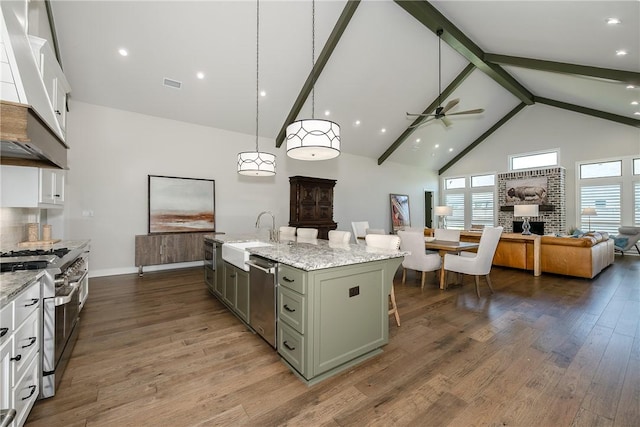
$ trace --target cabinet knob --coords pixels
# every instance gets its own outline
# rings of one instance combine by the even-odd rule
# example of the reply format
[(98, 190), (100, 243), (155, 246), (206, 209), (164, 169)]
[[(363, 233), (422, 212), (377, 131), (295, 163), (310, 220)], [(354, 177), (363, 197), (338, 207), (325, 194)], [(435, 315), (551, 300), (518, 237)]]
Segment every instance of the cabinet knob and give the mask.
[(295, 347), (291, 347), (286, 340), (285, 342), (284, 340), (283, 344), (288, 350), (293, 351), (295, 350)]
[(60, 110), (55, 110), (55, 112), (57, 115), (61, 115), (61, 114)]
[(10, 358), (10, 361), (20, 361), (21, 359), (21, 354), (18, 354), (18, 355), (12, 358)]
[(292, 283), (296, 280), (293, 279), (290, 279), (285, 276), (283, 276), (283, 281), (290, 283)]
[(37, 298), (32, 298), (31, 301), (31, 303), (23, 305), (26, 307), (32, 306), (38, 303), (39, 301), (39, 299)]
[(8, 333), (9, 328), (3, 327), (1, 328), (0, 329), (0, 337), (2, 337)]
[(284, 308), (285, 310), (289, 312), (295, 312), (296, 310), (291, 308), (286, 304), (285, 303)]

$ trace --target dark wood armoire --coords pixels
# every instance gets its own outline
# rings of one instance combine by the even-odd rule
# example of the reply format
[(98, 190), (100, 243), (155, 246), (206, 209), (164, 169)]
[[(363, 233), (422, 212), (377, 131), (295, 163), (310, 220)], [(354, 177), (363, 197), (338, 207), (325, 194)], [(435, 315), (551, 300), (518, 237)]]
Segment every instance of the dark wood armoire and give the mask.
[(290, 217), (289, 226), (293, 227), (318, 228), (318, 238), (324, 239), (328, 239), (328, 231), (337, 229), (337, 223), (333, 221), (333, 193), (336, 182), (335, 180), (300, 176), (290, 177)]

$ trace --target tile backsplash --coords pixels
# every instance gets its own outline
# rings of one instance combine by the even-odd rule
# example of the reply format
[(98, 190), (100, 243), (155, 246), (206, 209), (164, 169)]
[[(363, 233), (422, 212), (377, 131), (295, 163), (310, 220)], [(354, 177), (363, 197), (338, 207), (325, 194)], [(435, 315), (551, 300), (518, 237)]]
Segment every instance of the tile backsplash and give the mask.
[(0, 208), (0, 252), (14, 247), (18, 243), (27, 240), (27, 223), (41, 223), (41, 210), (37, 208)]

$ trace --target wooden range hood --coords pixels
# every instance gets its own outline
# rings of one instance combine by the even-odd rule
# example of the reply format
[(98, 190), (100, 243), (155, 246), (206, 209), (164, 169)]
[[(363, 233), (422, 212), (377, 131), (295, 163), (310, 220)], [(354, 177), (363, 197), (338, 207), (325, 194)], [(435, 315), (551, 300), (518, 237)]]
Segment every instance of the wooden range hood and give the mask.
[(0, 127), (1, 152), (0, 163), (5, 164), (28, 166), (43, 166), (67, 169), (67, 152), (68, 146), (56, 136), (29, 105), (20, 104), (6, 101), (0, 101), (0, 116), (2, 123)]

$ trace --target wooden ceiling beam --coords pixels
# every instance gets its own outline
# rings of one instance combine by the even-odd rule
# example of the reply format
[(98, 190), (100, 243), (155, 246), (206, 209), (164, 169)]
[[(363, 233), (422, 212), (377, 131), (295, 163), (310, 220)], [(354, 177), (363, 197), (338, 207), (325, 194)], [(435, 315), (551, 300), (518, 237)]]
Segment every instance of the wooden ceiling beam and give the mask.
[(289, 113), (276, 138), (276, 147), (279, 148), (284, 142), (286, 135), (286, 127), (296, 119), (313, 88), (314, 84), (321, 74), (325, 66), (343, 34), (360, 2), (360, 0), (348, 0), (330, 35), (329, 36), (325, 45), (318, 57), (297, 98)]
[[(418, 117), (393, 143), (378, 159), (378, 165), (382, 164), (417, 128), (418, 125), (423, 121), (427, 119), (427, 117)], [(452, 94), (455, 89), (467, 78), (476, 67), (472, 64), (468, 64), (465, 68), (454, 80), (454, 81), (447, 86), (442, 93), (442, 99), (445, 99)], [(422, 114), (431, 114), (439, 105), (440, 97), (438, 97), (424, 110)]]
[(624, 116), (622, 116), (593, 109), (546, 98), (536, 96), (534, 99), (536, 103), (539, 103), (552, 106), (570, 111), (588, 115), (594, 117), (619, 123), (635, 127), (640, 129), (640, 120)]
[(511, 93), (527, 105), (533, 105), (533, 96), (530, 92), (508, 73), (498, 65), (489, 62), (485, 60), (485, 53), (470, 39), (432, 5), (427, 1), (403, 0), (395, 0), (396, 3), (420, 22), (435, 33), (440, 29), (444, 31), (442, 35), (442, 39), (470, 62)]
[(486, 53), (485, 60), (492, 63), (526, 68), (535, 70), (577, 75), (586, 76), (622, 82), (633, 85), (640, 86), (640, 73), (629, 71), (603, 68), (551, 61), (511, 56)]

